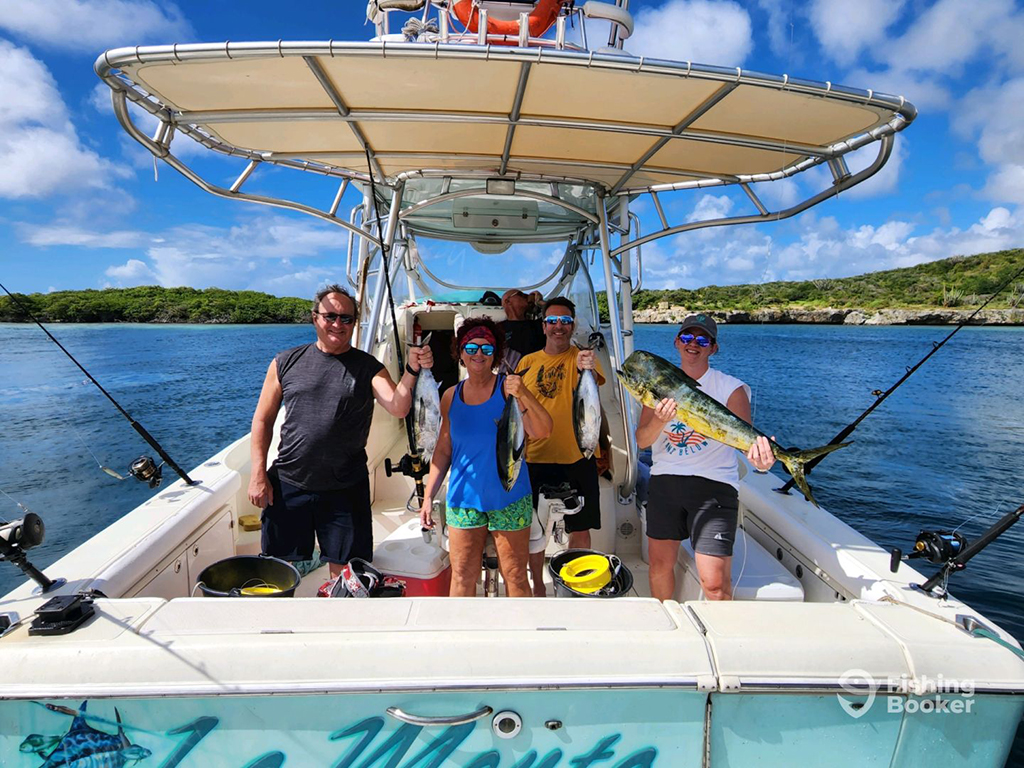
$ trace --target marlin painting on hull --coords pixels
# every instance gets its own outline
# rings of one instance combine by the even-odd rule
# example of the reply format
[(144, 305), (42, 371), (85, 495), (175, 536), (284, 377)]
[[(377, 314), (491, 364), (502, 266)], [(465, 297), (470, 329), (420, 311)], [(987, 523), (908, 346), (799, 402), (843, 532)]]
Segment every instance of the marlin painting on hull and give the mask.
[[(70, 729), (63, 737), (49, 737), (34, 733), (22, 741), (21, 752), (33, 752), (46, 759), (40, 768), (118, 768), (149, 757), (152, 753), (148, 748), (132, 744), (127, 738), (121, 725), (120, 713), (115, 709), (119, 732), (114, 735), (92, 728), (86, 721), (87, 702), (83, 702), (72, 722)], [(45, 754), (46, 747), (56, 742), (56, 746), (50, 754)]]

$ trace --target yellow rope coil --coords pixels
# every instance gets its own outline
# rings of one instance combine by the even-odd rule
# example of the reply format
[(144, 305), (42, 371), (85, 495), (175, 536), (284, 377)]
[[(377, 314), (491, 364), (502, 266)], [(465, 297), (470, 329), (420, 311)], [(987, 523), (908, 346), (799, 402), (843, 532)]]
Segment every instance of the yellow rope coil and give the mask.
[(563, 565), (559, 572), (559, 576), (566, 586), (576, 591), (586, 594), (592, 594), (607, 586), (611, 580), (611, 568), (608, 558), (602, 555), (593, 554), (577, 557)]

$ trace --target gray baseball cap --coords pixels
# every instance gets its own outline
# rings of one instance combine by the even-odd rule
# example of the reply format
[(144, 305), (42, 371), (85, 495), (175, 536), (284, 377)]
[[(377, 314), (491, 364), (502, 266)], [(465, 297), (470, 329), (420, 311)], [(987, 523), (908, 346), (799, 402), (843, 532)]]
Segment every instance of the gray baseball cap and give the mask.
[(717, 325), (714, 319), (709, 315), (702, 313), (687, 316), (682, 322), (680, 328), (683, 330), (694, 327), (703, 329), (707, 332), (713, 341), (717, 341)]

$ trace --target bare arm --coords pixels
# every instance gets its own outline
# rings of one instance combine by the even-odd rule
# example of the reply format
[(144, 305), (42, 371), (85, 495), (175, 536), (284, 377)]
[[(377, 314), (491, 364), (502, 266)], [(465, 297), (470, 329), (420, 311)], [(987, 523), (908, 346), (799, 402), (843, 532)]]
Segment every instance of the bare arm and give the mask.
[[(763, 472), (771, 468), (775, 461), (774, 455), (767, 437), (760, 436), (750, 447), (746, 455), (751, 464), (758, 470)], [(734, 414), (748, 423), (752, 423), (751, 405), (745, 389), (741, 385), (729, 396), (726, 406)]]
[[(415, 387), (417, 377), (405, 370), (396, 386), (386, 369), (382, 369), (372, 380), (373, 391), (376, 401), (392, 415), (398, 418), (403, 418), (408, 415), (412, 401), (412, 394)], [(418, 348), (414, 347), (409, 350), (408, 365), (415, 371), (432, 367), (432, 354), (429, 347)]]
[(442, 397), (441, 406), (441, 414), (442, 418), (438, 438), (431, 460), (430, 470), (426, 480), (423, 500), (420, 511), (421, 526), (427, 528), (433, 527), (435, 523), (432, 517), (432, 500), (439, 489), (450, 467), (452, 454), (452, 449), (449, 420), (448, 416), (453, 396), (456, 388), (451, 386)]
[(249, 501), (256, 507), (263, 508), (273, 503), (273, 493), (267, 473), (266, 461), (273, 432), (273, 427), (280, 409), (283, 395), (277, 369), (276, 360), (272, 360), (269, 366), (252, 422), (250, 441), (251, 463), (251, 476), (248, 492)]
[(675, 417), (676, 405), (674, 399), (665, 398), (653, 409), (646, 406), (643, 407), (636, 432), (636, 436), (638, 448), (643, 449), (651, 446), (663, 429), (665, 425)]

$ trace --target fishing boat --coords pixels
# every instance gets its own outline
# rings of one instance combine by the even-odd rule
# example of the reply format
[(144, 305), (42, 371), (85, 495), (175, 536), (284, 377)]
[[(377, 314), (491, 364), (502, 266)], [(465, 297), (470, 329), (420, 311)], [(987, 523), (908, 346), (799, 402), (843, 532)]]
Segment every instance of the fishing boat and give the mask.
[[(0, 551), (35, 577), (0, 599), (0, 754), (4, 765), (315, 766), (611, 767), (1003, 765), (1024, 707), (1024, 662), (1011, 635), (878, 544), (740, 459), (740, 518), (730, 603), (703, 600), (691, 550), (681, 547), (675, 600), (650, 599), (637, 487), (636, 404), (613, 378), (600, 389), (613, 466), (601, 483), (601, 525), (592, 548), (616, 556), (634, 577), (630, 594), (613, 598), (441, 598), (448, 562), (441, 535), (424, 538), (415, 512), (416, 470), (406, 425), (377, 406), (367, 449), (373, 500), (374, 566), (407, 580), (405, 598), (329, 599), (314, 596), (326, 569), (304, 576), (293, 598), (197, 595), (199, 575), (227, 558), (259, 553), (258, 514), (248, 500), (250, 438), (229, 445), (40, 573), (25, 559), (35, 520), (0, 530)], [(544, 244), (563, 253), (552, 271), (515, 286), (573, 298), (581, 343), (595, 330), (607, 337), (598, 362), (613, 372), (633, 350), (632, 297), (642, 284), (644, 245), (704, 228), (786, 220), (869, 179), (881, 169), (917, 110), (904, 98), (791, 77), (629, 55), (629, 1), (509, 0), (370, 0), (374, 39), (360, 42), (231, 42), (114, 48), (95, 64), (123, 130), (161, 161), (210, 194), (304, 213), (350, 233), (344, 273), (362, 307), (356, 343), (399, 375), (404, 347), (430, 332), (438, 351), (466, 317), (505, 317), (484, 293), (504, 289), (464, 272), (460, 281), (431, 269), (420, 245), (437, 242), (472, 248), (481, 266), (521, 244)], [(702, 220), (681, 217), (674, 201), (690, 192), (737, 187), (746, 195), (750, 213)], [(766, 205), (769, 185), (815, 168), (824, 188), (793, 206)], [(939, 532), (919, 539), (912, 555), (933, 555), (948, 576), (969, 545)], [(178, 147), (195, 143), (224, 160), (212, 170)], [(445, 384), (459, 377), (453, 361), (436, 352), (435, 376)], [(224, 187), (224, 162), (239, 163), (235, 180)], [(155, 467), (143, 461), (136, 474), (156, 484)], [(566, 545), (553, 538), (547, 552), (554, 558)], [(640, 209), (655, 225), (642, 234)]]

